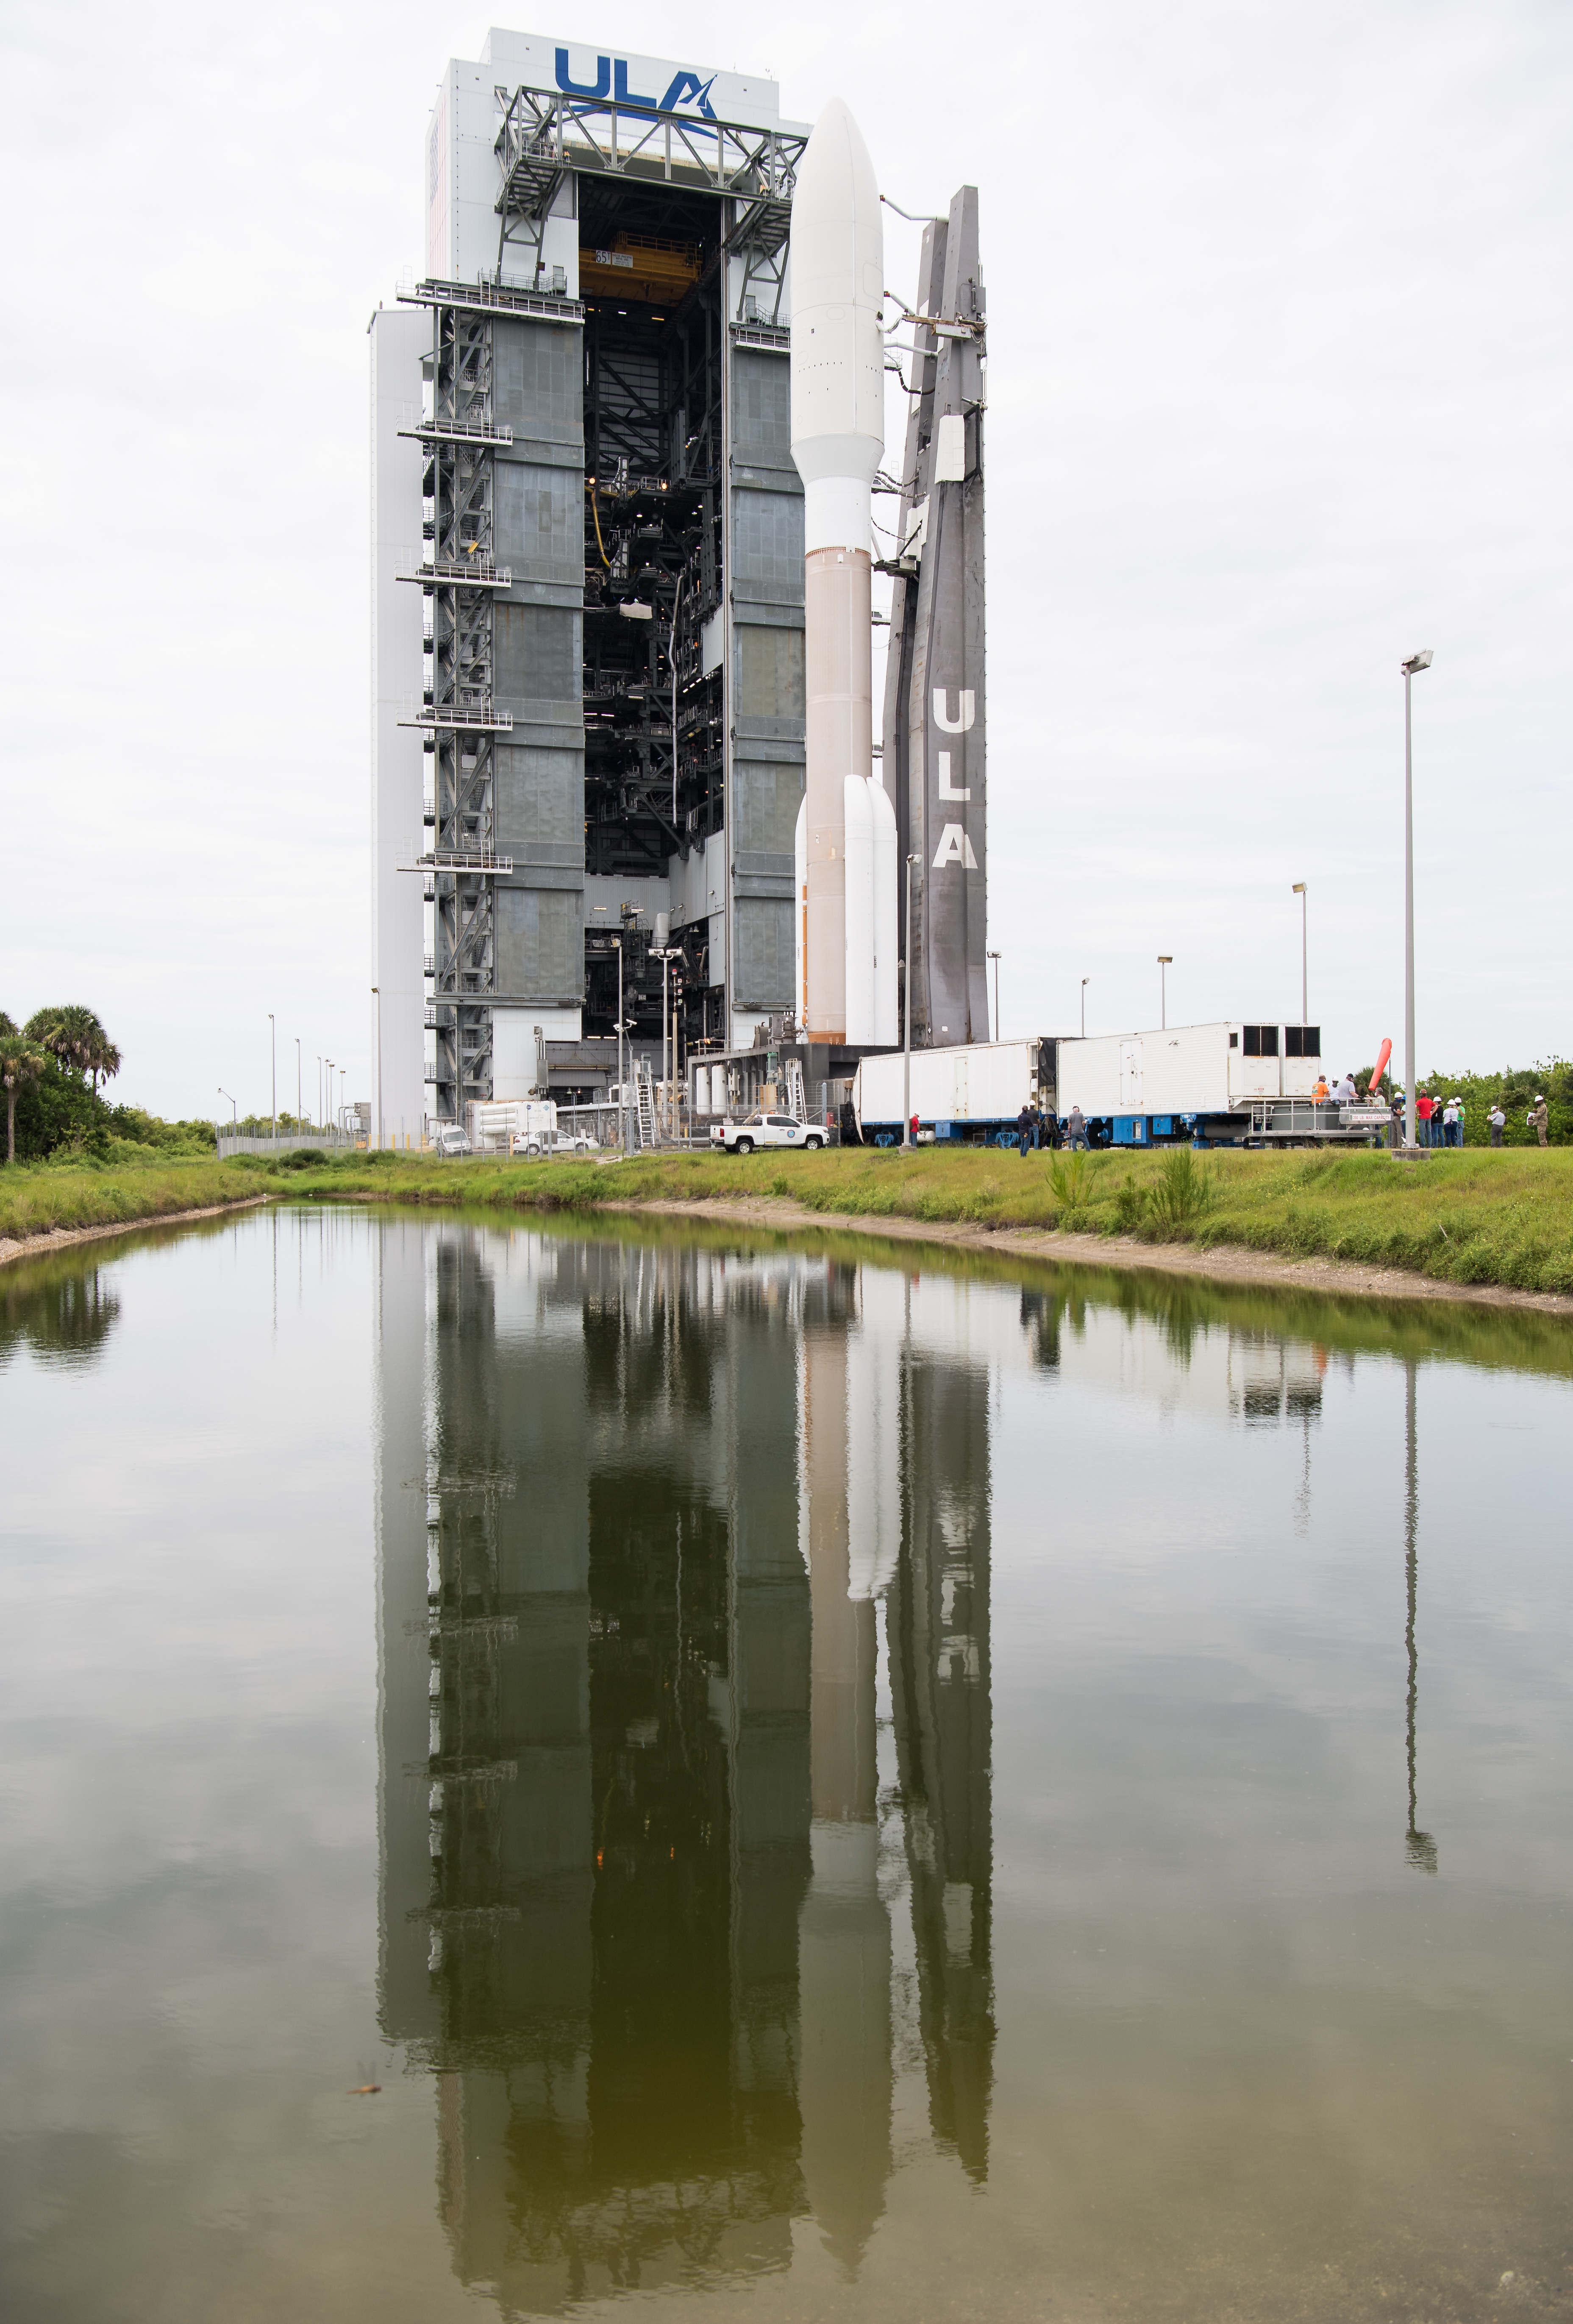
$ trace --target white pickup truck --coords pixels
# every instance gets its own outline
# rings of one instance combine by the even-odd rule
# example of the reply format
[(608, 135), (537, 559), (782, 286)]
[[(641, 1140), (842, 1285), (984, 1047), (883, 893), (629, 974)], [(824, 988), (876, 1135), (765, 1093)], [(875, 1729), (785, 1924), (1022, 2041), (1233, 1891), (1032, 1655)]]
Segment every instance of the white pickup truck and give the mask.
[(747, 1156), (758, 1147), (786, 1147), (816, 1151), (825, 1145), (825, 1132), (821, 1127), (804, 1124), (785, 1112), (759, 1111), (741, 1121), (728, 1121), (712, 1128), (712, 1142), (728, 1151)]

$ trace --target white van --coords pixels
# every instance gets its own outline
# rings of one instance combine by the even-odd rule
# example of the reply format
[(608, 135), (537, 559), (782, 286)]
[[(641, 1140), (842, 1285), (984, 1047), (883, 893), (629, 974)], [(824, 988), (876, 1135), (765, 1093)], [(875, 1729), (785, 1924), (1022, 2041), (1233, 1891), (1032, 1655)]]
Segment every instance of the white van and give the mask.
[(435, 1153), (443, 1157), (466, 1157), (472, 1155), (473, 1149), (469, 1139), (462, 1126), (455, 1124), (446, 1124), (438, 1127), (433, 1142)]

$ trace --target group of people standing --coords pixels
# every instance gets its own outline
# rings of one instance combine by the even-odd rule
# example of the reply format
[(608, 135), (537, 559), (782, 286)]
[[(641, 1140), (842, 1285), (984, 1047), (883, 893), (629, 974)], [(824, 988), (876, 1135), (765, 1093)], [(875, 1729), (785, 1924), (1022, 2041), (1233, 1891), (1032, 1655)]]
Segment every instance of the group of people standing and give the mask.
[[(1030, 1152), (1043, 1148), (1058, 1149), (1062, 1141), (1060, 1125), (1054, 1114), (1046, 1115), (1041, 1108), (1024, 1103), (1017, 1117), (1016, 1128), (1019, 1154), (1024, 1157)], [(1074, 1132), (1081, 1126), (1081, 1143), (1086, 1144), (1085, 1124), (1081, 1121), (1080, 1109), (1072, 1108), (1069, 1141), (1073, 1146), (1078, 1142)]]

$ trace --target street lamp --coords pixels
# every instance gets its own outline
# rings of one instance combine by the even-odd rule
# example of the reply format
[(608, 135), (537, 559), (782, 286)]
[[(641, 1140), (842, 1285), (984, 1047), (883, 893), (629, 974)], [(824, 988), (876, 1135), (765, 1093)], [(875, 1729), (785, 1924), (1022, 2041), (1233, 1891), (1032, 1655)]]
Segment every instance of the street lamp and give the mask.
[(1157, 959), (1161, 973), (1161, 1029), (1166, 1029), (1166, 967), (1173, 964), (1173, 955), (1158, 955)]
[(912, 1147), (910, 1090), (911, 1026), (912, 880), (913, 867), (920, 861), (915, 853), (908, 853), (905, 859), (906, 902), (905, 925), (906, 957), (903, 964), (904, 1110), (902, 1144), (906, 1149)]
[(617, 1017), (620, 1145), (625, 1158), (629, 1149), (629, 1131), (626, 1077), (624, 1066), (624, 1040), (623, 956), (621, 941), (619, 937), (612, 940), (612, 947), (617, 954), (618, 974), (618, 1009)]
[(1412, 768), (1411, 696), (1412, 677), (1431, 666), (1432, 650), (1421, 650), (1400, 665), (1404, 679), (1405, 748), (1405, 1152), (1416, 1151), (1416, 1094), (1413, 857), (1412, 833)]
[(218, 1094), (227, 1099), (232, 1103), (232, 1131), (237, 1131), (238, 1115), (237, 1102), (218, 1085)]
[(325, 1114), (331, 1117), (333, 1111), (332, 1084), (335, 1065), (331, 1057), (325, 1057), (324, 1061), (326, 1067), (326, 1086)]
[(303, 1131), (301, 1048), (299, 1037), (294, 1037), (298, 1056), (298, 1094), (296, 1125), (298, 1134)]
[(994, 1038), (997, 1042), (1002, 1038), (999, 1010), (999, 971), (1000, 951), (994, 949), (988, 949), (987, 957), (994, 963), (995, 995), (994, 1021)]
[(1085, 991), (1090, 978), (1084, 976), (1081, 981), (1081, 1037), (1085, 1038)]
[(378, 1149), (382, 1149), (384, 1140), (382, 1066), (381, 1026), (381, 1003), (380, 986), (372, 986), (371, 991), (376, 1002), (375, 1041), (376, 1082), (376, 1113), (378, 1134)]
[(1308, 1020), (1307, 933), (1307, 882), (1292, 883), (1292, 891), (1301, 897), (1302, 907), (1302, 1031)]
[(276, 1028), (274, 1011), (268, 1013), (271, 1032), (271, 1137), (275, 1145), (277, 1140), (276, 1055)]

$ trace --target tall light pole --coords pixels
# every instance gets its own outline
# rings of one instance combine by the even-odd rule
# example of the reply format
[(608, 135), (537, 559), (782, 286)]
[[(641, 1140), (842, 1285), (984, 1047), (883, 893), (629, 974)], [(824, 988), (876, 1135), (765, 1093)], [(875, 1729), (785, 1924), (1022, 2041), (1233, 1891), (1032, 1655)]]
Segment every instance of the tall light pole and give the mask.
[(625, 1157), (629, 1149), (627, 1094), (624, 1062), (623, 961), (621, 942), (620, 937), (613, 940), (613, 948), (617, 954), (618, 972), (618, 1010), (617, 1019), (618, 1051), (620, 1144), (621, 1151)]
[(994, 1015), (994, 1038), (997, 1042), (1002, 1038), (999, 1010), (999, 962), (1002, 955), (998, 950), (989, 948), (986, 956), (994, 963), (995, 1000)]
[(335, 1069), (334, 1061), (329, 1057), (325, 1057), (326, 1074), (326, 1091), (325, 1111), (327, 1115), (331, 1115), (333, 1111), (332, 1081)]
[(1081, 981), (1081, 1036), (1085, 1038), (1085, 995), (1090, 978), (1084, 976)]
[(903, 964), (904, 1111), (902, 1144), (906, 1149), (913, 1146), (910, 1102), (912, 902), (912, 869), (919, 860), (917, 854), (908, 853), (905, 861), (906, 900), (905, 927), (906, 957)]
[(217, 1090), (220, 1096), (227, 1099), (232, 1103), (232, 1130), (237, 1130), (238, 1117), (237, 1102), (219, 1085)]
[(303, 1130), (302, 1101), (302, 1070), (300, 1037), (294, 1037), (297, 1050), (298, 1077), (298, 1094), (296, 1125), (298, 1134)]
[(1173, 964), (1173, 955), (1158, 955), (1157, 959), (1161, 973), (1161, 1029), (1166, 1029), (1166, 967)]
[(1414, 899), (1412, 825), (1412, 677), (1430, 667), (1433, 658), (1431, 650), (1421, 650), (1400, 666), (1404, 678), (1405, 739), (1405, 1129), (1404, 1151), (1417, 1151), (1414, 940)]
[(320, 1130), (326, 1128), (323, 1094), (323, 1056), (318, 1053), (317, 1059), (318, 1069), (318, 1125)]
[(380, 986), (372, 986), (371, 991), (376, 1002), (375, 1027), (376, 1101), (377, 1138), (378, 1150), (382, 1149), (384, 1140), (382, 1070), (381, 1028), (381, 1005)]
[(1307, 883), (1292, 883), (1292, 891), (1301, 897), (1302, 907), (1302, 1031), (1308, 1020), (1307, 893)]
[(271, 1136), (275, 1145), (277, 1140), (276, 1055), (276, 1028), (274, 1012), (268, 1012), (271, 1032)]

